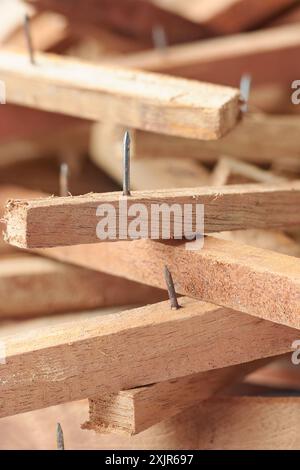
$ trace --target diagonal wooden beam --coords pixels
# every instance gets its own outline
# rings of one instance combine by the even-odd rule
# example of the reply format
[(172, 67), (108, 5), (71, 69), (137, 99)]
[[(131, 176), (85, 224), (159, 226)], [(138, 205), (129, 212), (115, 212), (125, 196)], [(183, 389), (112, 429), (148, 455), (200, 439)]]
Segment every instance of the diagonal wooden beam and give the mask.
[(115, 67), (94, 65), (49, 54), (36, 54), (36, 66), (33, 66), (25, 55), (2, 51), (0, 55), (0, 75), (6, 86), (6, 98), (8, 102), (92, 120), (111, 120), (130, 127), (199, 139), (217, 139), (234, 127), (239, 117), (239, 91), (236, 89), (137, 71), (132, 71)]
[(40, 254), (94, 269), (106, 272), (157, 287), (165, 288), (164, 267), (167, 265), (172, 274), (178, 293), (235, 309), (262, 318), (300, 329), (299, 305), (300, 299), (300, 259), (235, 242), (227, 241), (211, 237), (205, 237), (203, 248), (198, 250), (187, 250), (185, 243), (145, 240), (60, 247), (36, 250)]
[(169, 301), (123, 312), (107, 315), (100, 314), (91, 318), (71, 320), (51, 326), (37, 329), (28, 324), (29, 331), (1, 338), (0, 391), (2, 398), (0, 402), (0, 416), (3, 417), (74, 400), (96, 396), (105, 392), (113, 392), (205, 371), (229, 366), (286, 353), (292, 350), (292, 345), (298, 336), (298, 331), (274, 323), (258, 320), (254, 317), (186, 298), (180, 298), (182, 308), (176, 311), (170, 309)]
[(295, 24), (240, 34), (219, 38), (193, 42), (189, 44), (170, 46), (164, 54), (156, 50), (109, 59), (109, 63), (121, 66), (163, 73), (215, 83), (221, 83), (225, 85), (237, 86), (242, 75), (246, 73), (250, 74), (255, 85), (280, 83), (286, 87), (286, 83), (292, 83), (297, 75), (296, 59), (299, 55), (300, 45), (300, 35), (298, 25)]
[(152, 3), (171, 12), (179, 14), (186, 18), (198, 23), (203, 27), (216, 34), (225, 34), (242, 31), (258, 24), (279, 13), (283, 10), (295, 4), (297, 0), (266, 0), (262, 2), (259, 0), (251, 0), (251, 3), (247, 0), (215, 0), (212, 2), (209, 0), (194, 0), (191, 2), (183, 2), (180, 0), (147, 0)]
[[(204, 233), (211, 233), (220, 231), (259, 228), (286, 228), (300, 223), (297, 209), (300, 203), (300, 182), (277, 185), (265, 185), (257, 184), (154, 191), (133, 192), (130, 198), (122, 198), (120, 193), (89, 194), (84, 196), (61, 198), (50, 198), (31, 200), (13, 200), (8, 202), (5, 218), (6, 222), (6, 241), (21, 248), (39, 248), (94, 243), (106, 240), (102, 236), (107, 229), (112, 227), (111, 223), (116, 224), (114, 240), (131, 239), (128, 227), (138, 216), (144, 232), (137, 236), (141, 238), (179, 238), (178, 229), (183, 239), (186, 206), (190, 205), (192, 228), (193, 232), (199, 231), (199, 219), (195, 218), (200, 204), (204, 205)], [(164, 235), (164, 226), (158, 212), (164, 208), (163, 204), (167, 204), (167, 214), (170, 225), (169, 233)], [(101, 233), (97, 229), (99, 223), (107, 218), (108, 213), (113, 220), (108, 221)], [(143, 205), (144, 210), (132, 215), (127, 211), (134, 210), (134, 204)], [(127, 227), (118, 221), (120, 214), (125, 220)], [(102, 205), (103, 212), (97, 212)], [(171, 217), (169, 210), (175, 211)], [(109, 212), (107, 206), (111, 208)]]

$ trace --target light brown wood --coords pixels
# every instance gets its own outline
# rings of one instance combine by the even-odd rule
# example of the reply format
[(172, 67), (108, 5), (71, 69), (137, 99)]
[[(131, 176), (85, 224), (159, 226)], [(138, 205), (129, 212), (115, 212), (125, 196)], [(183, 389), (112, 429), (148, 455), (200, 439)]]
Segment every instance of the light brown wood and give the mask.
[(168, 302), (161, 303), (110, 315), (96, 315), (92, 318), (71, 320), (48, 327), (38, 329), (30, 327), (27, 332), (1, 337), (2, 354), (7, 363), (0, 365), (0, 390), (2, 399), (0, 403), (0, 416), (2, 417), (79, 399), (167, 380), (208, 370), (225, 367), (285, 353), (291, 350), (292, 344), (298, 336), (298, 331), (280, 325), (258, 320), (254, 317), (203, 303), (187, 298), (181, 298), (182, 308), (177, 311), (171, 310)]
[(112, 121), (126, 126), (175, 135), (208, 140), (219, 138), (235, 126), (239, 117), (239, 91), (235, 89), (160, 75), (128, 70), (116, 67), (94, 65), (49, 54), (36, 54), (37, 66), (30, 65), (29, 56), (4, 51), (0, 53), (0, 76), (6, 84), (6, 98), (8, 102), (92, 120)]
[(198, 437), (197, 449), (216, 450), (300, 450), (299, 428), (300, 410), (300, 397), (227, 397), (225, 398), (214, 398), (200, 405), (198, 409), (198, 418), (202, 425)]
[(194, 0), (187, 2), (180, 0), (150, 0), (151, 2), (160, 7), (181, 15), (195, 22), (196, 20), (203, 27), (215, 33), (224, 34), (228, 33), (239, 32), (259, 24), (288, 7), (296, 3), (295, 0), (266, 0), (262, 1), (258, 0), (214, 0), (213, 2), (209, 0)]
[[(132, 190), (139, 190), (195, 187), (202, 185), (208, 185), (210, 180), (209, 171), (199, 162), (191, 158), (174, 159), (171, 155), (170, 157), (158, 158), (146, 157), (141, 159), (135, 158), (131, 158), (130, 171), (130, 185)], [(93, 162), (107, 173), (122, 186), (123, 175), (122, 152), (122, 142), (124, 138), (125, 130), (117, 126), (105, 125), (98, 123), (93, 125), (91, 134), (90, 151), (90, 155)]]
[(249, 363), (201, 373), (167, 382), (163, 382), (143, 387), (121, 391), (117, 394), (104, 395), (89, 400), (90, 406), (90, 421), (84, 424), (84, 429), (92, 429), (99, 433), (125, 433), (133, 435), (138, 434), (150, 427), (174, 416), (202, 401), (206, 400), (223, 389), (227, 387), (263, 364), (269, 360), (262, 360)]
[[(246, 161), (259, 163), (282, 162), (283, 167), (287, 165), (290, 157), (299, 162), (300, 152), (300, 140), (299, 136), (300, 122), (299, 115), (267, 115), (256, 113), (244, 115), (243, 120), (227, 135), (217, 141), (210, 142), (166, 136), (161, 134), (136, 130), (131, 132), (133, 144), (132, 149), (132, 159), (144, 159), (166, 158), (193, 159), (205, 162), (213, 162), (223, 155)], [(122, 133), (115, 133), (110, 139), (111, 143), (120, 148), (122, 141)], [(100, 131), (100, 126), (93, 126), (93, 141), (98, 142), (103, 135)]]
[(242, 75), (246, 73), (250, 74), (255, 85), (280, 83), (286, 87), (288, 83), (292, 83), (297, 75), (296, 59), (299, 55), (300, 45), (300, 34), (298, 24), (284, 26), (213, 39), (204, 40), (182, 45), (170, 46), (164, 54), (156, 50), (109, 59), (109, 63), (115, 63), (122, 66), (163, 73), (215, 83), (233, 86), (238, 86)]
[(278, 323), (300, 328), (299, 303), (300, 260), (296, 258), (234, 242), (227, 241), (211, 237), (205, 237), (203, 249), (195, 246), (186, 249), (186, 243), (164, 242), (146, 240), (60, 247), (36, 250), (40, 254), (123, 277), (157, 287), (165, 288), (164, 267), (167, 265), (172, 274), (178, 293), (228, 307)]
[(157, 24), (162, 25), (166, 32), (169, 44), (178, 43), (204, 37), (204, 32), (202, 28), (192, 20), (188, 20), (179, 15), (169, 12), (156, 6), (145, 0), (101, 0), (65, 0), (62, 2), (59, 0), (26, 0), (40, 10), (56, 11), (65, 15), (73, 21), (79, 22), (87, 27), (93, 27), (100, 28), (104, 26), (128, 36), (141, 40), (145, 40), (152, 46), (152, 29)]
[(24, 449), (57, 450), (55, 437), (57, 422), (61, 423), (64, 434), (65, 446), (66, 450), (110, 450), (109, 455), (116, 454), (116, 449), (124, 450), (167, 449), (196, 449), (197, 439), (199, 424), (196, 419), (195, 410), (185, 412), (153, 427), (136, 436), (130, 437), (123, 435), (101, 435), (80, 429), (80, 425), (88, 418), (88, 403), (86, 399), (81, 401), (69, 403), (1, 419), (0, 424), (1, 439), (0, 444), (1, 450), (16, 449)]
[(31, 255), (19, 255), (0, 257), (0, 319), (17, 318), (22, 318), (68, 312), (99, 308), (142, 303), (153, 303), (167, 298), (164, 292), (131, 282), (124, 279), (103, 274)]
[(219, 186), (227, 184), (242, 183), (251, 183), (256, 182), (261, 183), (280, 184), (287, 181), (287, 178), (275, 174), (270, 171), (264, 170), (251, 164), (240, 161), (239, 160), (227, 157), (221, 157), (215, 167), (211, 175), (211, 184), (214, 186)]
[[(104, 232), (112, 225), (106, 225), (99, 236), (98, 224), (105, 222), (108, 210), (106, 204), (110, 206), (109, 216), (117, 221), (113, 240), (132, 239), (132, 234), (129, 230), (130, 226), (138, 218), (142, 228), (135, 236), (139, 238), (165, 238), (184, 237), (184, 224), (186, 220), (184, 206), (190, 205), (192, 212), (191, 223), (194, 234), (199, 228), (199, 221), (196, 227), (196, 215), (199, 205), (204, 205), (204, 234), (220, 231), (256, 228), (286, 228), (299, 225), (300, 219), (296, 214), (300, 201), (300, 182), (291, 182), (278, 185), (239, 185), (170, 190), (132, 192), (131, 197), (123, 198), (123, 205), (126, 204), (127, 209), (120, 205), (121, 193), (88, 194), (83, 196), (60, 198), (49, 198), (26, 200), (12, 200), (8, 202), (5, 215), (6, 227), (5, 237), (10, 244), (23, 248), (39, 248), (103, 242)], [(171, 220), (169, 233), (164, 235), (165, 226), (161, 222), (160, 218), (155, 216), (153, 208), (160, 210), (162, 204), (166, 204), (169, 211), (175, 203), (178, 207)], [(135, 215), (130, 214), (130, 208), (135, 211), (134, 204), (143, 204), (144, 212), (139, 208)], [(128, 226), (124, 228), (118, 222), (119, 214), (123, 214)], [(101, 205), (105, 211), (101, 216), (97, 211)]]

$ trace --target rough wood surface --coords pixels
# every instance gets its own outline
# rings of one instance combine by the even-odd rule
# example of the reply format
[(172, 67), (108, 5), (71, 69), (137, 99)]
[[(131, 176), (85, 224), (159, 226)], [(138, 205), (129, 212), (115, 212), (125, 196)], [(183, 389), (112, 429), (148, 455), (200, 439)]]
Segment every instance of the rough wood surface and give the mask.
[[(290, 158), (294, 158), (299, 163), (300, 149), (300, 119), (298, 115), (267, 115), (259, 113), (251, 113), (244, 116), (242, 121), (227, 135), (217, 141), (206, 142), (198, 140), (166, 136), (158, 133), (146, 132), (139, 130), (132, 131), (132, 159), (176, 158), (181, 159), (189, 158), (205, 162), (214, 162), (223, 154), (241, 160), (259, 163), (282, 162), (282, 166), (286, 166)], [(121, 149), (123, 135), (116, 132), (110, 139), (111, 144)], [(98, 142), (103, 136), (100, 126), (93, 126), (93, 141)], [(283, 140), (282, 135), (286, 136)]]
[(160, 7), (181, 15), (186, 18), (199, 23), (203, 27), (216, 34), (222, 34), (239, 32), (259, 24), (297, 2), (294, 0), (263, 0), (265, 1), (255, 0), (194, 0), (186, 2), (179, 0), (150, 0), (151, 2)]
[[(179, 210), (175, 216), (171, 217), (169, 238), (174, 238), (180, 228), (183, 235), (184, 219), (184, 206), (189, 204), (192, 209), (191, 221), (194, 232), (196, 231), (196, 220), (197, 205), (204, 204), (204, 232), (209, 233), (221, 231), (257, 228), (286, 228), (299, 225), (300, 221), (297, 210), (300, 202), (300, 182), (293, 182), (279, 185), (239, 185), (185, 189), (135, 192), (128, 198), (123, 198), (129, 210), (135, 204), (142, 204), (145, 210), (126, 217), (128, 227), (124, 227), (116, 221), (115, 240), (128, 239), (128, 228), (131, 222), (138, 216), (145, 233), (141, 233), (140, 238), (147, 238), (156, 233), (156, 238), (162, 238), (164, 228), (159, 218), (151, 215), (154, 205), (158, 210), (164, 202), (170, 207), (174, 204), (178, 204)], [(6, 227), (6, 239), (10, 244), (23, 248), (40, 248), (102, 242), (97, 234), (97, 225), (107, 214), (107, 203), (114, 209), (118, 220), (120, 212), (121, 192), (117, 193), (89, 194), (81, 196), (62, 198), (55, 197), (29, 200), (12, 200), (8, 202), (5, 215)], [(102, 205), (105, 211), (102, 216), (97, 215), (97, 208)]]
[(206, 372), (173, 380), (168, 382), (163, 382), (143, 387), (121, 391), (117, 394), (106, 394), (89, 400), (90, 406), (90, 415), (89, 422), (84, 424), (84, 428), (92, 429), (99, 433), (128, 433), (132, 435), (138, 434), (152, 426), (180, 413), (202, 401), (206, 400), (223, 389), (227, 387), (267, 362), (269, 360), (260, 360), (249, 363)]
[(299, 305), (300, 260), (296, 258), (234, 242), (227, 241), (211, 237), (205, 237), (203, 249), (186, 249), (185, 243), (144, 240), (50, 248), (35, 250), (40, 254), (130, 279), (165, 289), (164, 268), (167, 265), (173, 276), (178, 293), (228, 307), (272, 321), (300, 328)]
[(191, 19), (186, 19), (181, 16), (165, 10), (145, 0), (64, 0), (63, 2), (59, 0), (26, 0), (40, 10), (56, 11), (65, 15), (72, 20), (84, 25), (87, 27), (93, 26), (97, 28), (104, 26), (117, 31), (127, 36), (142, 40), (146, 40), (150, 46), (152, 43), (152, 28), (158, 24), (162, 26), (166, 32), (170, 44), (193, 40), (204, 37), (204, 32), (202, 28)]
[(49, 54), (36, 54), (37, 66), (32, 66), (26, 55), (3, 51), (0, 54), (0, 77), (6, 84), (6, 98), (8, 102), (92, 120), (110, 120), (126, 126), (175, 135), (208, 140), (220, 138), (236, 125), (239, 115), (239, 91), (232, 88), (137, 71), (132, 71), (116, 67), (94, 65)]
[(241, 76), (246, 73), (250, 74), (255, 85), (280, 83), (285, 86), (295, 80), (297, 73), (296, 59), (299, 55), (300, 45), (300, 34), (298, 24), (284, 26), (229, 36), (220, 38), (194, 42), (189, 44), (173, 46), (169, 47), (164, 54), (156, 50), (109, 59), (109, 63), (115, 63), (121, 66), (136, 68), (206, 81), (213, 83), (219, 83), (232, 86), (238, 86)]
[(0, 403), (0, 416), (2, 417), (101, 394), (172, 379), (191, 374), (242, 363), (289, 352), (298, 334), (296, 330), (260, 320), (250, 316), (186, 298), (180, 299), (182, 308), (177, 311), (171, 310), (168, 302), (161, 303), (115, 314), (104, 315), (100, 313), (92, 318), (71, 320), (48, 327), (37, 329), (29, 326), (28, 331), (10, 336), (1, 337), (2, 354), (7, 363), (0, 365), (0, 390), (2, 399)]
[(198, 409), (199, 413), (198, 418), (202, 424), (198, 439), (197, 449), (214, 450), (299, 450), (300, 446), (299, 428), (300, 410), (300, 397), (227, 397), (225, 398), (214, 398), (200, 405)]

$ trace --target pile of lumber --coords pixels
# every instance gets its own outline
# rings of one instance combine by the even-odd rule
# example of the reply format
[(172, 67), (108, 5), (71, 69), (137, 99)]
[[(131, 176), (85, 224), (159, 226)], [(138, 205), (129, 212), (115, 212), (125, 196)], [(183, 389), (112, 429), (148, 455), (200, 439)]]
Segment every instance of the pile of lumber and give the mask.
[[(0, 78), (5, 90), (5, 104), (0, 104), (0, 207), (2, 236), (0, 240), (0, 418), (1, 449), (54, 448), (56, 422), (58, 448), (79, 449), (299, 449), (300, 357), (300, 108), (291, 97), (297, 90), (298, 57), (300, 50), (300, 9), (297, 0), (192, 0), (7, 0), (0, 4), (0, 13), (7, 25), (0, 35)], [(125, 200), (130, 216), (137, 206), (149, 213), (154, 205), (179, 208), (179, 215), (170, 219), (168, 236), (160, 226), (155, 226), (155, 238), (141, 211), (138, 225), (148, 228), (135, 239), (129, 239), (126, 227), (116, 224), (114, 240), (98, 237), (99, 207), (112, 207), (117, 213)], [(184, 227), (185, 206), (189, 205), (192, 228), (196, 231), (197, 205), (203, 206), (203, 233), (198, 241), (177, 238), (177, 227)]]

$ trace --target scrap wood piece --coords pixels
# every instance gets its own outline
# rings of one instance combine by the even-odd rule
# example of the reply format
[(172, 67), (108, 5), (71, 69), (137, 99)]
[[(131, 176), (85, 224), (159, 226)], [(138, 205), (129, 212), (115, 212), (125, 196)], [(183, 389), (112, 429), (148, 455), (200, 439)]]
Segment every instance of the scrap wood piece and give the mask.
[(300, 328), (299, 306), (300, 278), (300, 262), (298, 258), (260, 249), (239, 243), (222, 240), (212, 237), (205, 237), (203, 249), (186, 249), (186, 244), (178, 242), (162, 242), (150, 240), (142, 240), (63, 247), (35, 250), (40, 254), (123, 277), (160, 288), (166, 288), (163, 272), (166, 265), (173, 276), (177, 292), (186, 295), (237, 310), (278, 323)]
[(145, 0), (65, 0), (62, 2), (59, 0), (26, 0), (39, 11), (53, 11), (61, 13), (71, 20), (84, 24), (87, 28), (90, 26), (98, 28), (104, 26), (130, 37), (147, 41), (148, 45), (152, 45), (152, 39), (153, 27), (160, 25), (165, 29), (169, 44), (178, 43), (195, 40), (204, 37), (205, 33), (201, 27), (191, 19), (187, 19), (152, 4)]
[(208, 140), (220, 138), (236, 125), (239, 115), (239, 91), (236, 89), (165, 76), (107, 66), (94, 65), (49, 54), (36, 54), (35, 58), (37, 65), (33, 66), (26, 55), (3, 51), (0, 54), (0, 77), (6, 84), (6, 98), (8, 102), (97, 121), (112, 121), (128, 127), (139, 128), (168, 134)]
[(246, 397), (215, 397), (198, 406), (198, 418), (202, 424), (198, 436), (198, 448), (205, 450), (233, 450), (286, 450), (299, 449), (300, 445), (299, 429), (300, 409), (300, 397), (263, 397), (250, 396)]
[[(227, 135), (217, 141), (206, 142), (193, 139), (187, 139), (138, 130), (131, 131), (132, 143), (132, 159), (178, 158), (182, 159), (189, 158), (205, 162), (215, 162), (222, 154), (241, 160), (258, 163), (282, 162), (285, 167), (285, 162), (292, 158), (299, 162), (300, 152), (300, 140), (299, 136), (300, 122), (299, 115), (267, 115), (255, 113), (245, 115), (242, 121)], [(93, 126), (93, 141), (100, 141), (100, 126)], [(115, 133), (116, 145), (121, 146), (121, 134)]]
[[(187, 158), (181, 159), (175, 159), (171, 156), (162, 159), (158, 158), (147, 157), (142, 159), (132, 158), (130, 165), (130, 185), (132, 190), (140, 190), (195, 187), (201, 185), (205, 186), (209, 184), (210, 178), (209, 171), (199, 162), (194, 159)], [(90, 145), (90, 155), (93, 162), (107, 173), (120, 184), (123, 180), (122, 152), (120, 151), (124, 137), (125, 129), (121, 127), (108, 124), (97, 123), (92, 126)]]
[(260, 367), (270, 360), (259, 360), (254, 362), (201, 373), (168, 381), (128, 390), (121, 391), (117, 394), (104, 394), (89, 400), (89, 421), (82, 426), (85, 429), (92, 429), (99, 433), (127, 433), (131, 435), (138, 434), (148, 428), (182, 412), (200, 402), (206, 400), (231, 384), (241, 379), (252, 371)]
[(98, 308), (141, 303), (153, 303), (166, 298), (164, 292), (120, 278), (78, 267), (64, 264), (51, 260), (31, 255), (18, 254), (11, 256), (0, 257), (0, 319), (29, 317)]
[(243, 31), (261, 23), (264, 21), (296, 3), (296, 0), (264, 0), (263, 2), (259, 0), (214, 0), (213, 2), (209, 0), (194, 0), (189, 2), (185, 2), (181, 0), (147, 0), (160, 7), (181, 15), (186, 18), (198, 23), (209, 31), (218, 34), (225, 34)]
[(177, 311), (171, 310), (169, 301), (119, 313), (105, 315), (100, 313), (92, 318), (71, 320), (48, 327), (33, 329), (29, 326), (30, 331), (1, 338), (5, 364), (0, 364), (0, 390), (2, 399), (0, 403), (0, 416), (3, 417), (66, 402), (113, 392), (185, 376), (204, 371), (235, 365), (281, 354), (291, 351), (292, 344), (298, 336), (297, 330), (269, 322), (259, 320), (254, 317), (187, 298), (180, 298), (182, 308)]
[(220, 83), (225, 85), (236, 86), (240, 83), (241, 76), (246, 73), (250, 74), (255, 85), (280, 83), (286, 86), (287, 83), (292, 83), (297, 75), (296, 59), (299, 55), (300, 47), (300, 37), (299, 26), (295, 24), (229, 36), (169, 47), (164, 54), (157, 50), (146, 51), (116, 58), (109, 59), (109, 63), (115, 63), (119, 66), (137, 68), (144, 70), (163, 73), (215, 83)]
[(215, 166), (211, 176), (211, 185), (216, 186), (228, 184), (257, 182), (262, 183), (278, 183), (280, 184), (287, 181), (287, 178), (275, 174), (270, 171), (264, 170), (251, 164), (228, 157), (222, 156)]
[[(256, 228), (286, 228), (299, 225), (300, 221), (297, 210), (300, 203), (300, 182), (291, 182), (278, 185), (264, 185), (260, 184), (227, 186), (132, 192), (131, 197), (123, 198), (126, 208), (120, 205), (120, 193), (89, 194), (70, 198), (50, 198), (27, 200), (12, 200), (8, 202), (5, 215), (6, 227), (6, 241), (21, 248), (37, 248), (76, 245), (101, 242), (111, 238), (105, 238), (105, 231), (113, 226), (114, 234), (113, 240), (132, 239), (128, 234), (128, 227), (139, 215), (139, 223), (143, 228), (136, 236), (140, 238), (149, 238), (155, 234), (156, 239), (179, 237), (178, 232), (183, 239), (185, 212), (183, 208), (189, 206), (192, 212), (190, 216), (193, 233), (199, 232), (199, 221), (196, 215), (199, 211), (199, 205), (204, 205), (204, 233), (210, 233), (222, 231)], [(166, 236), (159, 215), (155, 217), (153, 206), (158, 212), (165, 203), (173, 215), (174, 223), (170, 223), (170, 232)], [(101, 230), (97, 227), (108, 213), (107, 204), (110, 208), (109, 214), (112, 220)], [(130, 208), (134, 210), (134, 204), (139, 204), (139, 213), (134, 216), (130, 214)], [(120, 214), (127, 223), (126, 227), (116, 221)], [(140, 211), (140, 204), (144, 206), (145, 210)], [(175, 204), (179, 211), (171, 207)], [(99, 208), (104, 210), (101, 215)]]

